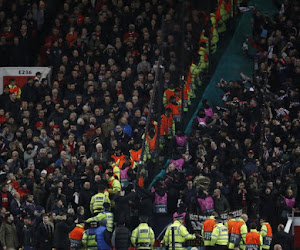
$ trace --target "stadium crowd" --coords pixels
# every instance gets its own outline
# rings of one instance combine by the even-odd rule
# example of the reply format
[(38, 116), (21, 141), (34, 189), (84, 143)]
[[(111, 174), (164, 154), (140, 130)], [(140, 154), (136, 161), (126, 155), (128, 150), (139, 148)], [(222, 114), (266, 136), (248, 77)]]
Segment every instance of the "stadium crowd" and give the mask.
[[(37, 73), (35, 78), (30, 77), (21, 89), (12, 77), (0, 97), (0, 122), (1, 126), (0, 147), (1, 172), (0, 213), (0, 241), (3, 249), (18, 249), (21, 245), (25, 249), (111, 249), (128, 249), (131, 245), (143, 249), (152, 249), (155, 237), (153, 230), (155, 218), (167, 213), (174, 218), (176, 249), (185, 241), (194, 239), (202, 234), (206, 248), (217, 244), (222, 249), (244, 247), (249, 227), (254, 234), (260, 228), (261, 245), (266, 249), (280, 244), (283, 250), (292, 249), (292, 238), (282, 230), (288, 214), (299, 209), (300, 161), (299, 127), (300, 123), (299, 80), (300, 69), (298, 23), (300, 6), (297, 1), (289, 0), (282, 5), (279, 13), (272, 17), (267, 14), (261, 15), (257, 9), (253, 11), (253, 33), (244, 44), (245, 60), (253, 59), (255, 71), (253, 76), (240, 75), (242, 80), (221, 79), (215, 87), (224, 90), (223, 107), (211, 107), (208, 100), (204, 100), (202, 107), (193, 122), (191, 135), (184, 135), (180, 113), (191, 93), (181, 93), (179, 78), (181, 65), (187, 68), (192, 61), (202, 63), (201, 70), (208, 69), (204, 50), (207, 46), (200, 41), (201, 48), (198, 52), (199, 39), (206, 18), (185, 1), (186, 15), (180, 16), (182, 5), (175, 1), (121, 1), (75, 1), (67, 0), (50, 23), (45, 1), (12, 1), (8, 9), (7, 0), (0, 3), (1, 49), (4, 54), (1, 65), (12, 66), (30, 65), (32, 52), (39, 41), (37, 37), (45, 25), (51, 25), (51, 33), (46, 37), (40, 50), (37, 65), (52, 66), (52, 82)], [(188, 214), (198, 214), (211, 217), (213, 228), (209, 237), (203, 232), (194, 232)], [(158, 61), (163, 54), (162, 80), (163, 94), (155, 96), (157, 101), (154, 109), (149, 108)], [(232, 239), (230, 219), (224, 227), (220, 215), (242, 209), (243, 214), (240, 219), (231, 219), (240, 223), (239, 240)], [(159, 111), (159, 100), (165, 108), (162, 116), (151, 119), (148, 132), (144, 135), (148, 115)], [(170, 158), (166, 172), (149, 185), (162, 168), (158, 155)], [(232, 1), (218, 1), (216, 20), (221, 24), (226, 5)], [(182, 40), (181, 31), (182, 17), (185, 24), (184, 57), (179, 53)], [(172, 247), (172, 231), (169, 226), (162, 242)], [(216, 49), (217, 42), (212, 19), (212, 50)], [(218, 238), (219, 230), (229, 230), (223, 238)], [(251, 54), (248, 46), (254, 47), (258, 53)], [(141, 154), (144, 137), (146, 142), (142, 160)], [(162, 36), (161, 20), (164, 15), (164, 28)], [(137, 173), (141, 160), (145, 166)], [(193, 81), (198, 77), (190, 72)]]

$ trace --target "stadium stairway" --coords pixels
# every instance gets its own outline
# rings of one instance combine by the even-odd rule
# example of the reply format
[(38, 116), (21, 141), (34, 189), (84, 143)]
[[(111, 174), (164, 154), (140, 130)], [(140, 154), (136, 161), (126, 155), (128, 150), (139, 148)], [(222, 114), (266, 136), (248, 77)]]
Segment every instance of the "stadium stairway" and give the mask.
[[(211, 105), (214, 107), (222, 105), (221, 97), (223, 93), (220, 89), (215, 87), (221, 78), (227, 80), (231, 80), (241, 79), (239, 75), (242, 72), (247, 75), (253, 75), (253, 61), (249, 59), (243, 54), (242, 47), (243, 42), (245, 41), (247, 36), (252, 34), (252, 25), (251, 20), (253, 12), (254, 11), (251, 10), (243, 12), (236, 21), (236, 26), (235, 31), (227, 47), (226, 44), (226, 40), (218, 45), (223, 53), (221, 57), (218, 61), (212, 61), (217, 64), (215, 70), (201, 97), (199, 98), (199, 102), (191, 106), (193, 114), (189, 116), (187, 114), (187, 119), (190, 118), (185, 130), (186, 135), (190, 133), (193, 120), (202, 106), (202, 100), (206, 99), (210, 101)], [(268, 13), (271, 15), (279, 11), (273, 2), (273, 0), (250, 0), (248, 6), (254, 6), (262, 13)]]

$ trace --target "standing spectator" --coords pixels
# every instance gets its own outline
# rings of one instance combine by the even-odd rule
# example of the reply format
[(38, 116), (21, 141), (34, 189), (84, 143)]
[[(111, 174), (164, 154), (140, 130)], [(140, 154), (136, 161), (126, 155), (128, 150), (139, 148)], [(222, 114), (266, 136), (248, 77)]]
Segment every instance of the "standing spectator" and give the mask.
[(8, 212), (5, 216), (5, 222), (1, 225), (0, 232), (0, 241), (2, 246), (4, 250), (7, 249), (16, 249), (20, 246), (19, 243), (16, 226), (15, 227), (14, 219), (13, 215), (9, 213)]
[(284, 226), (283, 224), (279, 224), (277, 228), (277, 232), (274, 234), (270, 248), (271, 249), (275, 249), (275, 245), (278, 244), (280, 244), (284, 250), (292, 250), (293, 248), (293, 237), (289, 234), (284, 231)]
[(120, 219), (113, 233), (112, 238), (112, 246), (118, 250), (127, 250), (130, 246), (131, 240), (130, 242), (131, 232), (125, 225), (125, 220), (121, 221), (123, 220)]
[(221, 190), (219, 189), (215, 189), (213, 195), (214, 204), (214, 208), (215, 212), (219, 214), (226, 213), (230, 211), (230, 206), (226, 198), (222, 195), (221, 194)]
[(26, 250), (26, 249), (29, 250), (34, 249), (34, 239), (35, 241), (34, 234), (34, 226), (29, 216), (25, 216), (27, 217), (24, 217), (24, 223), (20, 222), (22, 225), (18, 228), (19, 234), (18, 232), (20, 243), (24, 248)]
[(50, 223), (49, 222), (49, 216), (46, 214), (45, 213), (42, 217), (42, 222), (38, 225), (36, 233), (36, 239), (37, 243), (36, 246), (38, 249), (42, 249), (51, 250), (53, 246), (53, 234), (54, 230)]
[(8, 190), (9, 187), (8, 184), (4, 184), (1, 186), (0, 199), (0, 207), (4, 207), (6, 210), (10, 209), (10, 205), (12, 200), (12, 196), (10, 192)]
[(66, 214), (62, 214), (58, 216), (57, 215), (56, 220), (57, 220), (55, 226), (54, 235), (54, 244), (53, 244), (56, 249), (67, 250), (71, 247), (70, 246), (69, 233), (74, 229), (75, 225), (76, 224), (71, 223), (67, 220), (67, 216)]

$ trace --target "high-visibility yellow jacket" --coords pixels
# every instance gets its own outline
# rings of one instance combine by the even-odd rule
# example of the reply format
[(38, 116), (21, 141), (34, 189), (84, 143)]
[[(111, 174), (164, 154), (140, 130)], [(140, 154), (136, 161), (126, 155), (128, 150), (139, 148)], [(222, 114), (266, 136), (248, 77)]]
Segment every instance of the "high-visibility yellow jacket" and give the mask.
[(138, 248), (136, 249), (152, 249), (153, 245), (154, 247), (155, 236), (153, 231), (151, 227), (149, 227), (147, 223), (141, 223), (138, 227), (133, 230), (131, 237), (131, 241), (133, 245), (134, 246)]
[(92, 196), (90, 204), (90, 210), (92, 214), (94, 214), (102, 212), (104, 210), (103, 206), (104, 202), (106, 202), (110, 203), (109, 195), (107, 191), (103, 192), (105, 193), (97, 193), (96, 195)]
[(84, 247), (84, 249), (92, 250), (97, 249), (96, 232), (97, 228), (91, 228), (84, 231), (82, 239), (82, 243)]
[(100, 213), (97, 215), (86, 220), (88, 221), (85, 222), (89, 223), (93, 221), (95, 221), (99, 222), (103, 219), (107, 220), (106, 221), (106, 227), (109, 232), (113, 232), (114, 221), (114, 217), (113, 213), (109, 211), (105, 211), (105, 212)]
[(263, 222), (261, 229), (260, 234), (263, 238), (262, 250), (263, 249), (270, 249), (270, 247), (272, 239), (272, 229), (269, 223), (265, 222), (264, 224)]
[(197, 237), (193, 234), (190, 234), (185, 226), (180, 223), (180, 221), (176, 220), (175, 220), (173, 224), (170, 225), (167, 229), (162, 242), (163, 243), (169, 246), (172, 246), (172, 228), (174, 228), (174, 236), (175, 246), (175, 250), (177, 250), (186, 249), (181, 245), (187, 240), (191, 240), (196, 238)]
[(228, 231), (227, 227), (222, 224), (223, 223), (219, 223), (215, 225), (211, 236), (211, 241), (213, 246), (216, 245), (220, 245), (227, 246), (228, 242)]

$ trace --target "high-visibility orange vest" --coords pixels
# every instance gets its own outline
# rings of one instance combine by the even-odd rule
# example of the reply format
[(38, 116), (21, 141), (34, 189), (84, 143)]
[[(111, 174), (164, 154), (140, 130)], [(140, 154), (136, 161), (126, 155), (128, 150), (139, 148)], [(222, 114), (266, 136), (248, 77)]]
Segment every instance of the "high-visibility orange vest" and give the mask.
[(136, 150), (138, 151), (131, 149), (130, 151), (131, 157), (133, 161), (140, 161), (142, 149)]
[(203, 226), (203, 230), (205, 231), (212, 232), (214, 227), (216, 223), (215, 224), (215, 219), (208, 219), (204, 221)]
[(250, 232), (246, 234), (246, 244), (249, 244), (260, 245), (260, 234), (257, 232)]
[(125, 161), (125, 156), (124, 154), (120, 156), (112, 155), (111, 156), (115, 161), (115, 162), (118, 166), (120, 169), (121, 169)]
[(269, 237), (272, 237), (272, 229), (269, 223), (264, 223), (264, 224), (267, 228), (267, 235), (265, 236)]
[(172, 113), (172, 115), (180, 115), (180, 106), (182, 105), (177, 105), (170, 103), (168, 104), (167, 104), (165, 108), (170, 108)]
[(77, 226), (70, 232), (69, 237), (71, 239), (76, 240), (80, 240), (81, 242), (83, 234), (84, 230), (83, 226), (79, 225), (75, 225)]
[(235, 222), (237, 221), (234, 220), (230, 220), (227, 222), (228, 226), (228, 234), (231, 234), (231, 232)]
[(161, 116), (161, 122), (160, 135), (168, 135), (172, 134), (173, 121), (173, 117), (171, 115), (168, 117), (164, 114), (162, 115)]
[(242, 221), (234, 221), (231, 233), (235, 233), (239, 235), (241, 234), (241, 226), (245, 223)]
[(156, 142), (158, 131), (157, 123), (156, 125), (154, 122), (155, 132), (154, 137), (152, 138), (149, 137), (149, 133), (147, 133), (146, 138), (147, 143), (148, 141), (149, 147), (149, 151), (155, 150), (156, 148)]
[(166, 101), (169, 101), (170, 97), (175, 95), (175, 89), (166, 89), (165, 91), (166, 97)]

